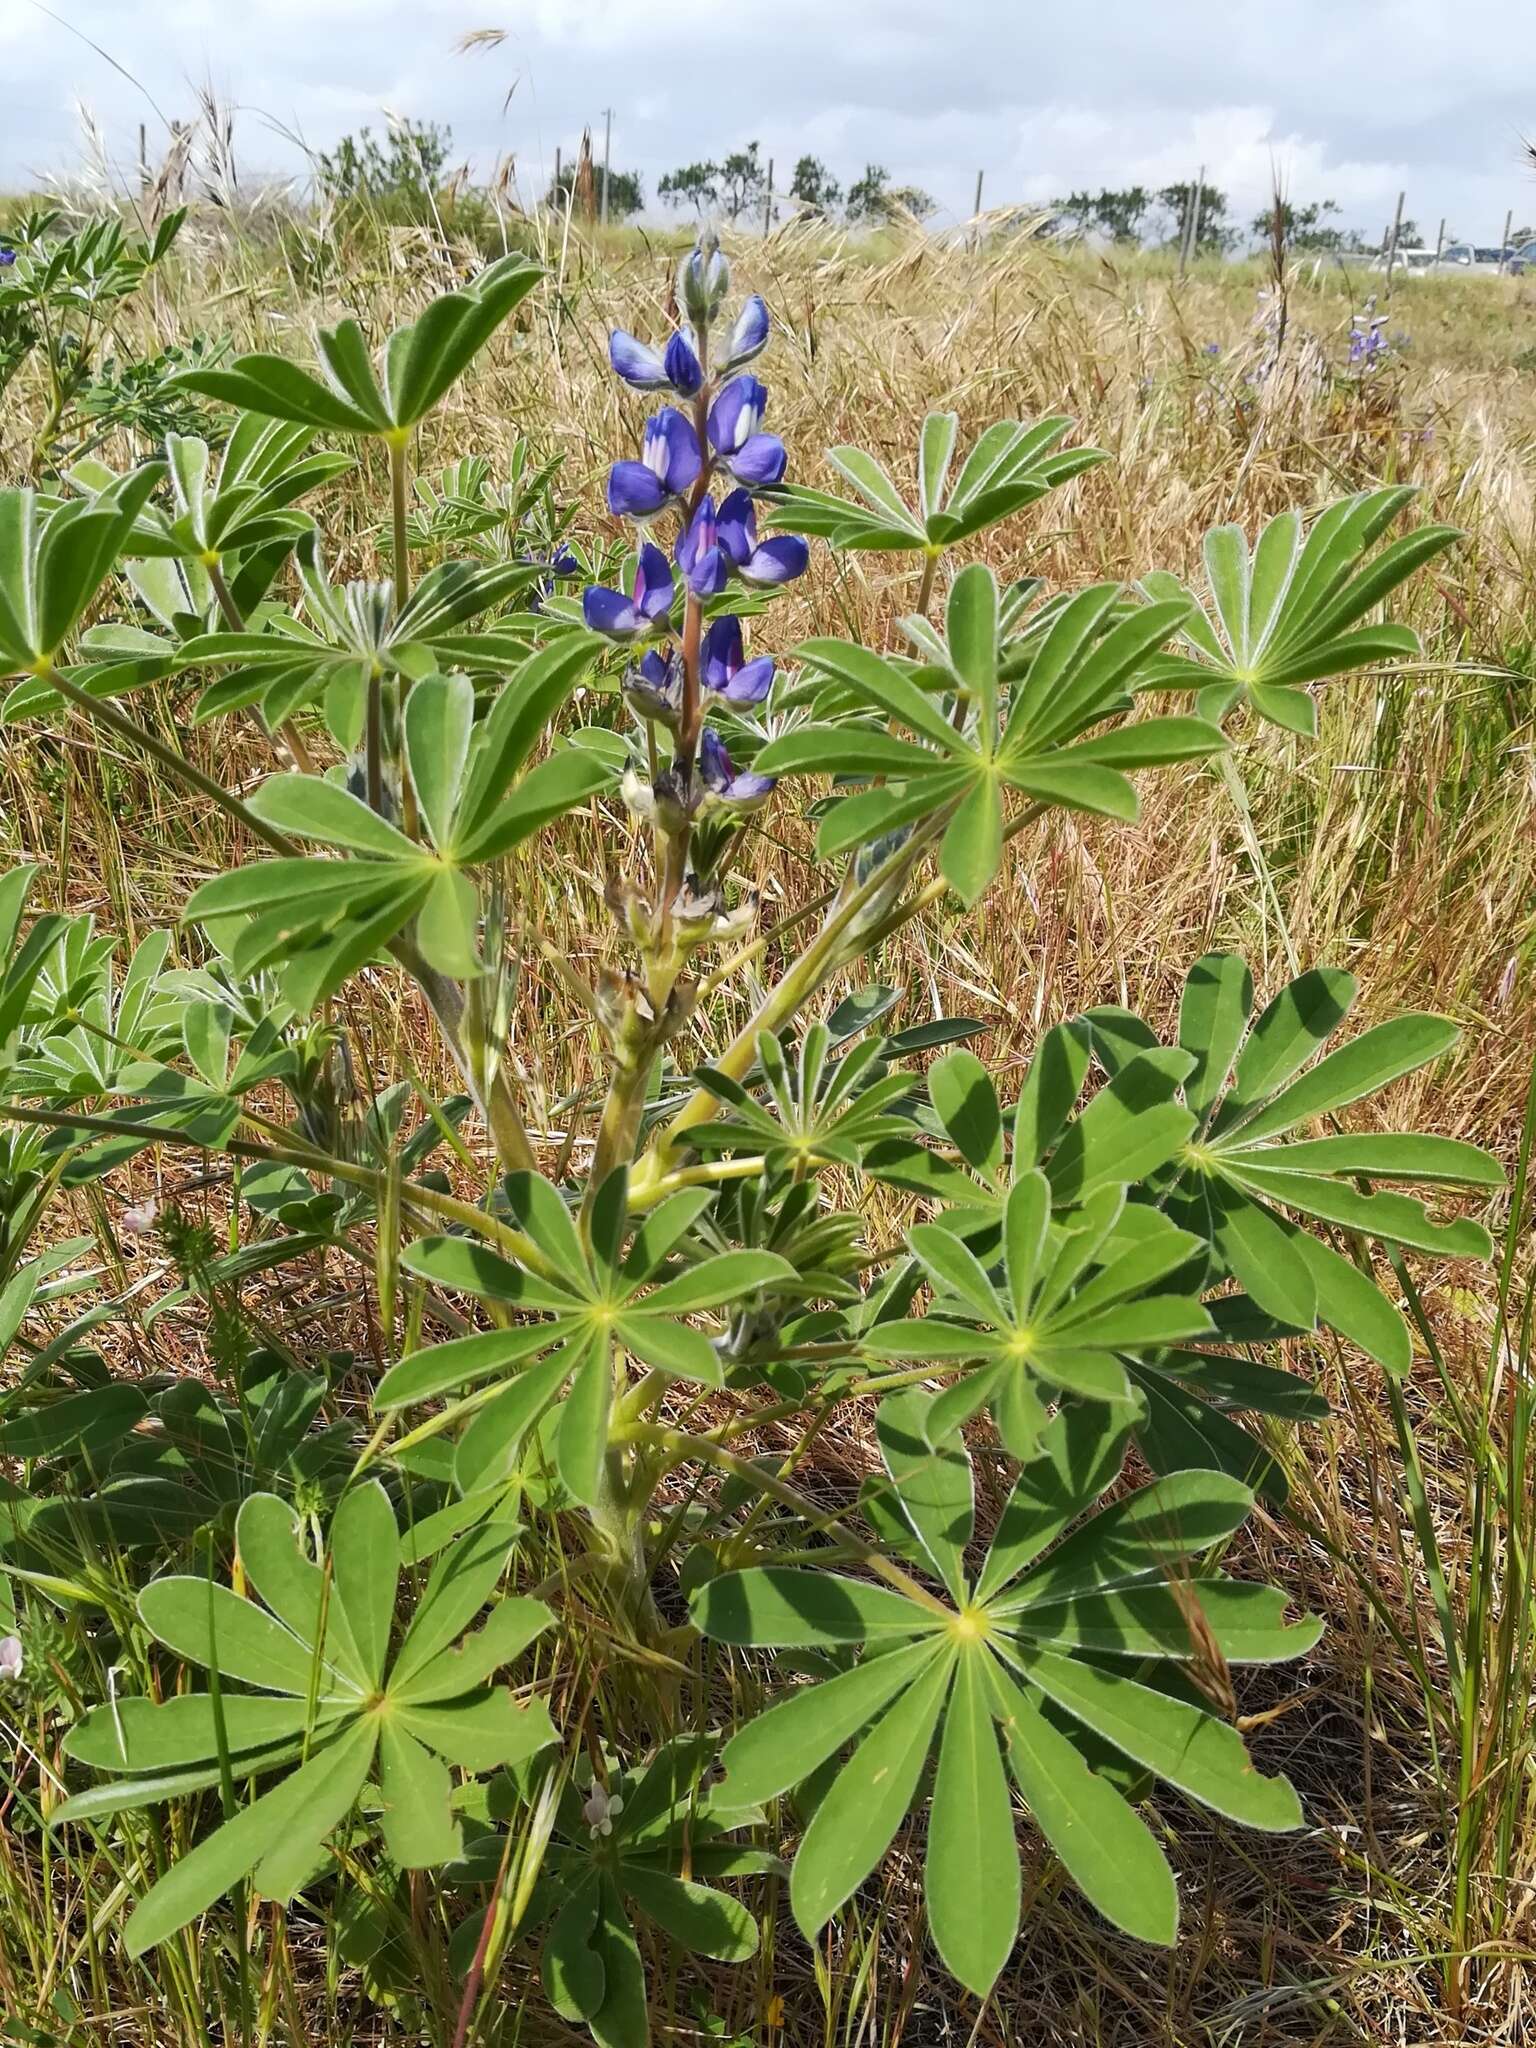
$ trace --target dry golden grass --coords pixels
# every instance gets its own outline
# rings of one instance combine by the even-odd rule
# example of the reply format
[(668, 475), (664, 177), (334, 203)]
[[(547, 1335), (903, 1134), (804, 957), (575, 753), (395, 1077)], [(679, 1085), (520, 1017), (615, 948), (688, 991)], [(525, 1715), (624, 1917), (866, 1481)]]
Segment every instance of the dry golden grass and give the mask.
[[(733, 251), (740, 281), (765, 292), (782, 331), (766, 373), (797, 478), (828, 484), (820, 450), (853, 440), (910, 481), (917, 419), (934, 405), (960, 412), (963, 444), (994, 418), (1064, 411), (1113, 459), (991, 537), (996, 571), (1062, 585), (1196, 566), (1203, 530), (1386, 480), (1418, 484), (1422, 514), (1454, 521), (1467, 539), (1416, 582), (1401, 610), (1426, 644), (1421, 672), (1324, 688), (1318, 741), (1245, 730), (1238, 751), (1263, 872), (1220, 779), (1199, 769), (1143, 778), (1139, 826), (1056, 820), (1014, 842), (1001, 880), (974, 918), (940, 912), (890, 943), (871, 971), (911, 990), (906, 1021), (942, 1010), (985, 1020), (984, 1051), (1006, 1093), (1045, 1026), (1096, 1001), (1128, 1001), (1167, 1023), (1188, 963), (1213, 945), (1246, 951), (1265, 994), (1298, 962), (1346, 965), (1361, 978), (1363, 1019), (1429, 1006), (1465, 1026), (1459, 1052), (1392, 1098), (1393, 1119), (1476, 1140), (1513, 1159), (1536, 1042), (1536, 767), (1531, 726), (1536, 374), (1514, 366), (1536, 290), (1517, 281), (1404, 287), (1391, 311), (1413, 340), (1368, 384), (1341, 375), (1351, 302), (1337, 280), (1292, 274), (1281, 342), (1257, 270), (1202, 268), (1181, 288), (1156, 261), (1119, 266), (1019, 242), (946, 250), (921, 241), (870, 251), (792, 232)], [(1309, 1663), (1247, 1688), (1244, 1707), (1276, 1716), (1254, 1739), (1261, 1763), (1296, 1777), (1312, 1826), (1296, 1840), (1258, 1841), (1168, 1802), (1159, 1813), (1184, 1891), (1184, 1938), (1169, 1957), (1112, 1939), (1040, 1856), (1027, 1866), (1024, 1934), (1013, 1963), (979, 2024), (923, 1953), (916, 1856), (894, 1858), (863, 1928), (813, 1966), (797, 1942), (766, 1941), (759, 1964), (708, 1985), (728, 2040), (856, 2043), (965, 2041), (1227, 2048), (1327, 2042), (1518, 2043), (1532, 2036), (1525, 1905), (1447, 1998), (1450, 1795), (1425, 1700), (1445, 1679), (1401, 1491), (1401, 1451), (1373, 1369), (1325, 1347), (1309, 1360), (1339, 1410), (1331, 1424), (1276, 1441), (1294, 1481), (1294, 1514), (1259, 1516), (1253, 1562), (1328, 1617), (1329, 1631)], [(643, 414), (605, 367), (607, 326), (661, 327), (670, 251), (627, 235), (598, 250), (571, 236), (549, 243), (552, 283), (431, 423), (421, 467), (473, 450), (501, 460), (520, 432), (565, 457), (564, 495), (599, 509), (603, 471)], [(75, 727), (12, 732), (0, 771), (6, 855), (56, 864), (60, 899), (134, 938), (171, 916), (189, 885), (226, 862), (230, 847), (200, 809)], [(159, 286), (149, 318), (161, 341), (202, 329), (297, 349), (306, 325), (350, 307), (379, 324), (404, 317), (439, 283), (432, 256), (407, 235), (313, 291), (271, 256), (198, 223), (199, 249)], [(559, 1133), (602, 1068), (590, 1028), (533, 958), (521, 982), (511, 1045), (533, 1091), (535, 1125)], [(583, 820), (520, 861), (522, 909), (578, 965), (606, 951), (601, 892), (614, 830)], [(916, 589), (883, 558), (824, 555), (772, 620), (777, 638), (832, 627), (881, 646)], [(1407, 1390), (1433, 1516), (1453, 1586), (1464, 1577), (1471, 1448), (1447, 1426), (1444, 1392), (1427, 1357)], [(1495, 1313), (1492, 1278), (1466, 1270), (1421, 1274), (1449, 1370), (1471, 1396), (1481, 1385)], [(810, 895), (809, 833), (780, 810), (742, 854), (773, 915)], [(336, 574), (371, 573), (383, 477), (359, 476), (329, 527)], [(381, 981), (358, 1020), (362, 1046), (433, 1058), (422, 1021)], [(857, 1418), (817, 1442), (816, 1483), (850, 1495), (871, 1458)], [(221, 729), (193, 740), (235, 778), (263, 771), (266, 751)], [(126, 2011), (79, 2039), (148, 2042), (147, 2022)], [(359, 2042), (415, 2039), (343, 2000)], [(730, 992), (709, 1031), (740, 1021), (756, 993), (751, 978)], [(1536, 1876), (1536, 1832), (1522, 1802), (1516, 1869)], [(520, 2040), (568, 2039), (532, 2002)], [(24, 435), (1, 428), (2, 459), (15, 464)]]

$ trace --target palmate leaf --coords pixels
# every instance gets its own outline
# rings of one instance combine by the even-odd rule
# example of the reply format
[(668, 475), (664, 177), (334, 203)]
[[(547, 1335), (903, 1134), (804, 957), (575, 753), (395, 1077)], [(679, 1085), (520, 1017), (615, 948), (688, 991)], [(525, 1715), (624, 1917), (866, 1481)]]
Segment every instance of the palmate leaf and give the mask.
[(913, 1076), (887, 1071), (885, 1040), (868, 1036), (838, 1059), (832, 1057), (833, 1037), (826, 1024), (816, 1022), (808, 1026), (796, 1048), (767, 1033), (759, 1036), (758, 1069), (765, 1098), (762, 1102), (744, 1085), (710, 1067), (699, 1068), (696, 1078), (726, 1107), (726, 1113), (690, 1131), (690, 1144), (701, 1151), (758, 1154), (775, 1164), (800, 1169), (822, 1164), (856, 1165), (863, 1147), (906, 1128), (907, 1120), (890, 1112), (912, 1092)]
[(465, 1421), (454, 1470), (465, 1492), (507, 1473), (523, 1439), (570, 1382), (556, 1425), (555, 1455), (562, 1482), (575, 1499), (590, 1504), (597, 1494), (613, 1396), (616, 1349), (669, 1378), (719, 1387), (724, 1375), (712, 1335), (688, 1319), (758, 1293), (797, 1285), (796, 1269), (775, 1252), (744, 1247), (703, 1257), (664, 1274), (670, 1255), (703, 1206), (692, 1194), (657, 1206), (624, 1253), (628, 1170), (620, 1168), (598, 1197), (591, 1249), (581, 1241), (562, 1193), (536, 1172), (507, 1175), (505, 1186), (511, 1211), (539, 1254), (539, 1271), (459, 1237), (418, 1240), (401, 1255), (405, 1269), (438, 1285), (548, 1316), (546, 1321), (414, 1355), (392, 1370), (381, 1385), (377, 1400), (388, 1409), (451, 1393), (461, 1397), (442, 1417), (442, 1426)]
[[(175, 650), (175, 664), (185, 670), (221, 668), (229, 672), (205, 691), (197, 712), (198, 721), (256, 702), (270, 722), (304, 704), (322, 702), (332, 733), (345, 748), (357, 745), (369, 679), (375, 675), (419, 677), (436, 669), (483, 668), (500, 675), (527, 662), (533, 620), (529, 611), (508, 613), (476, 628), (471, 622), (530, 591), (543, 571), (525, 562), (439, 563), (421, 579), (403, 608), (396, 608), (391, 583), (356, 581), (336, 586), (327, 573), (319, 534), (310, 527), (298, 536), (294, 552), (304, 594), (305, 619), (275, 618), (261, 630), (195, 632)], [(552, 647), (572, 642), (571, 656), (598, 643), (578, 630), (564, 629), (553, 636)]]
[(238, 916), (251, 919), (228, 941), (236, 972), (246, 976), (278, 968), (285, 998), (305, 1012), (412, 925), (421, 957), (443, 974), (466, 980), (484, 971), (475, 946), (481, 905), (463, 865), (497, 858), (595, 792), (608, 778), (595, 754), (568, 746), (517, 777), (536, 741), (591, 659), (589, 636), (570, 633), (532, 657), (509, 678), (486, 721), (475, 727), (472, 685), (464, 675), (426, 675), (416, 685), (407, 704), (404, 754), (430, 839), (416, 843), (337, 782), (310, 775), (271, 776), (249, 799), (251, 810), (286, 834), (353, 855), (349, 860), (286, 858), (242, 868), (201, 885), (188, 902), (186, 916), (209, 924)]
[[(1138, 813), (1136, 794), (1123, 771), (1219, 753), (1226, 743), (1218, 727), (1193, 717), (1150, 718), (1088, 736), (1091, 728), (1129, 708), (1141, 671), (1188, 611), (1185, 600), (1145, 607), (1106, 626), (1120, 587), (1105, 585), (1066, 605), (1001, 704), (1003, 610), (992, 571), (977, 563), (961, 572), (950, 591), (943, 638), (924, 620), (907, 621), (912, 639), (934, 667), (916, 671), (844, 642), (814, 639), (797, 650), (811, 671), (828, 679), (832, 695), (862, 706), (858, 725), (813, 724), (769, 743), (757, 763), (768, 774), (805, 770), (885, 780), (834, 804), (823, 819), (817, 846), (825, 856), (939, 813), (948, 819), (939, 852), (940, 872), (965, 902), (975, 902), (997, 871), (1003, 843), (1005, 787), (1040, 802), (1134, 820)], [(906, 728), (910, 739), (872, 730), (861, 713), (871, 711)], [(931, 686), (955, 696), (953, 717)]]
[(228, 365), (186, 371), (171, 379), (168, 387), (222, 400), (255, 414), (312, 428), (388, 439), (406, 434), (434, 407), (492, 335), (543, 275), (542, 268), (520, 255), (509, 255), (485, 268), (467, 287), (438, 296), (416, 321), (397, 328), (374, 358), (356, 321), (349, 319), (317, 335), (321, 362), (316, 373), (268, 352), (248, 355)]
[(983, 432), (949, 482), (959, 422), (955, 414), (933, 413), (925, 418), (919, 438), (917, 504), (911, 506), (880, 464), (863, 450), (842, 446), (829, 451), (828, 460), (854, 492), (851, 498), (801, 487), (785, 487), (769, 494), (768, 500), (783, 523), (847, 549), (936, 554), (1024, 509), (1085, 470), (1107, 459), (1101, 450), (1060, 448), (1074, 422), (1055, 416), (1030, 425), (1014, 421), (997, 422)]
[(0, 675), (33, 674), (53, 664), (119, 559), (125, 543), (163, 471), (159, 465), (146, 465), (95, 494), (53, 505), (31, 490), (0, 490)]
[[(1194, 1472), (1148, 1487), (1081, 1521), (1120, 1470), (1126, 1426), (1109, 1410), (1081, 1405), (1057, 1416), (1016, 1483), (974, 1587), (962, 1577), (935, 1606), (830, 1573), (767, 1565), (720, 1575), (694, 1593), (691, 1612), (705, 1634), (740, 1647), (878, 1645), (879, 1651), (829, 1680), (788, 1693), (726, 1745), (724, 1797), (758, 1803), (789, 1791), (853, 1745), (820, 1801), (795, 1858), (790, 1902), (810, 1940), (871, 1873), (915, 1800), (937, 1745), (925, 1872), (930, 1924), (945, 1965), (979, 1996), (991, 1989), (1017, 1934), (1020, 1880), (1005, 1762), (1036, 1821), (1086, 1895), (1115, 1924), (1142, 1939), (1171, 1943), (1178, 1912), (1171, 1874), (1154, 1837), (1113, 1784), (1061, 1728), (1074, 1722), (1094, 1757), (1103, 1743), (1205, 1805), (1261, 1829), (1292, 1829), (1302, 1817), (1290, 1785), (1258, 1774), (1237, 1731), (1179, 1691), (1172, 1674), (1216, 1653), (1233, 1662), (1295, 1657), (1317, 1640), (1316, 1623), (1286, 1624), (1283, 1599), (1262, 1587), (1171, 1575), (1239, 1527), (1253, 1496), (1221, 1474)], [(968, 1532), (968, 1511), (957, 1518), (956, 1446), (932, 1454), (945, 1473), (924, 1468), (922, 1395), (904, 1395), (897, 1435), (915, 1451), (896, 1476), (897, 1498), (913, 1530), (932, 1532), (935, 1501), (948, 1501), (941, 1549)], [(1204, 1630), (1190, 1628), (1190, 1601), (1204, 1609)]]
[(244, 1878), (261, 1894), (284, 1901), (309, 1882), (325, 1861), (324, 1838), (349, 1815), (369, 1778), (378, 1774), (383, 1840), (400, 1868), (433, 1865), (458, 1852), (448, 1764), (483, 1770), (524, 1761), (556, 1739), (546, 1708), (486, 1683), (553, 1619), (540, 1601), (509, 1599), (496, 1604), (479, 1633), (452, 1647), (495, 1594), (517, 1530), (486, 1522), (442, 1548), (396, 1654), (389, 1659), (402, 1554), (394, 1512), (381, 1487), (367, 1481), (347, 1492), (333, 1517), (324, 1564), (306, 1555), (295, 1510), (274, 1495), (254, 1494), (243, 1503), (235, 1528), (243, 1568), (263, 1607), (208, 1579), (168, 1577), (151, 1581), (139, 1598), (140, 1617), (149, 1634), (183, 1660), (260, 1690), (260, 1696), (217, 1690), (169, 1699), (110, 1701), (88, 1713), (66, 1739), (77, 1760), (127, 1775), (125, 1785), (68, 1799), (54, 1817), (55, 1825), (164, 1801), (218, 1782), (224, 1758), (237, 1779), (269, 1774), (308, 1751), (299, 1768), (233, 1815), (172, 1866), (137, 1905), (125, 1935), (132, 1954), (166, 1940)]
[[(1464, 1142), (1426, 1135), (1387, 1133), (1301, 1135), (1449, 1050), (1459, 1033), (1445, 1018), (1422, 1014), (1391, 1019), (1318, 1058), (1355, 999), (1355, 980), (1338, 970), (1314, 970), (1288, 983), (1254, 1021), (1252, 981), (1240, 960), (1211, 954), (1191, 969), (1180, 1014), (1180, 1046), (1193, 1064), (1183, 1090), (1196, 1127), (1178, 1162), (1152, 1180), (1169, 1213), (1210, 1238), (1214, 1271), (1235, 1277), (1260, 1310), (1291, 1329), (1308, 1329), (1320, 1317), (1394, 1373), (1406, 1371), (1412, 1353), (1401, 1314), (1358, 1266), (1307, 1226), (1319, 1224), (1448, 1257), (1488, 1258), (1488, 1232), (1475, 1220), (1436, 1221), (1418, 1198), (1396, 1188), (1498, 1190), (1504, 1173), (1492, 1156)], [(1148, 1056), (1156, 1042), (1148, 1027), (1125, 1010), (1090, 1012), (1097, 1050), (1113, 1071)], [(1361, 1183), (1394, 1182), (1387, 1192), (1367, 1192)]]
[(1417, 636), (1407, 627), (1359, 623), (1396, 587), (1461, 536), (1451, 527), (1432, 525), (1401, 535), (1372, 556), (1370, 551), (1415, 494), (1411, 487), (1391, 487), (1358, 493), (1326, 507), (1305, 533), (1296, 511), (1281, 512), (1264, 527), (1250, 551), (1242, 528), (1224, 525), (1205, 536), (1206, 585), (1197, 595), (1163, 572), (1143, 578), (1142, 589), (1155, 602), (1177, 594), (1193, 598), (1197, 608), (1183, 627), (1183, 648), (1160, 663), (1154, 680), (1159, 687), (1188, 687), (1192, 680), (1208, 684), (1214, 716), (1246, 698), (1260, 718), (1309, 735), (1317, 730), (1315, 710), (1304, 685), (1385, 661), (1413, 660), (1421, 653)]
[(912, 1226), (907, 1239), (934, 1290), (934, 1306), (925, 1317), (877, 1324), (859, 1340), (869, 1357), (894, 1360), (930, 1359), (936, 1371), (964, 1370), (929, 1411), (930, 1442), (938, 1444), (981, 1408), (989, 1407), (1004, 1443), (1020, 1459), (1034, 1455), (1049, 1399), (1063, 1394), (1123, 1406), (1135, 1401), (1122, 1359), (1147, 1356), (1215, 1327), (1206, 1308), (1191, 1294), (1174, 1291), (1174, 1278), (1204, 1248), (1202, 1240), (1147, 1209), (1126, 1224), (1124, 1186), (1106, 1185), (1059, 1222), (1052, 1221), (1050, 1185), (1044, 1174), (1032, 1169), (1016, 1177), (1003, 1210), (1001, 1283), (953, 1233), (931, 1223)]

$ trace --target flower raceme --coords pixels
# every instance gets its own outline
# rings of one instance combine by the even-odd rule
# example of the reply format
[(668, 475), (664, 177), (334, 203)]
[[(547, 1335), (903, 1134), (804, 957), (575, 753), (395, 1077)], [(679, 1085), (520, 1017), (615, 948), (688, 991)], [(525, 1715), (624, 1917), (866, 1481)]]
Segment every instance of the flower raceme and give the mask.
[[(769, 655), (748, 657), (739, 616), (704, 617), (733, 581), (769, 592), (805, 573), (809, 545), (796, 534), (759, 536), (754, 493), (779, 485), (788, 466), (784, 443), (761, 427), (770, 397), (766, 385), (742, 368), (763, 352), (772, 332), (768, 307), (757, 294), (746, 301), (712, 363), (710, 334), (729, 288), (729, 265), (707, 235), (682, 262), (676, 291), (687, 321), (656, 347), (621, 329), (609, 335), (609, 360), (620, 379), (639, 391), (671, 394), (689, 405), (664, 404), (646, 420), (639, 458), (613, 463), (606, 488), (609, 511), (644, 528), (669, 510), (678, 518), (672, 565), (650, 540), (641, 546), (631, 593), (595, 585), (583, 594), (586, 626), (621, 643), (679, 633), (680, 645), (648, 649), (623, 678), (626, 701), (645, 722), (674, 734), (677, 759), (663, 771), (652, 765), (654, 815), (682, 820), (681, 832), (708, 801), (752, 808), (766, 800), (774, 779), (736, 769), (722, 741), (702, 730), (703, 709), (710, 700), (740, 709), (763, 704), (774, 682), (775, 664)], [(710, 483), (717, 476), (732, 486), (718, 502)]]

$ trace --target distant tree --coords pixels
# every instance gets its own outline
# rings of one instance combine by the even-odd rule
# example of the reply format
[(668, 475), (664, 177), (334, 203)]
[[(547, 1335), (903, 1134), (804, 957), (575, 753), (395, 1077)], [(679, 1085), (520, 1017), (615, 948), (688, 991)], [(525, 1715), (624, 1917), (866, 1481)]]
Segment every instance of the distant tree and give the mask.
[(403, 210), (424, 209), (439, 187), (452, 147), (451, 130), (433, 123), (418, 124), (407, 120), (395, 124), (382, 144), (366, 126), (357, 136), (343, 136), (332, 153), (319, 155), (319, 182), (328, 197), (338, 202), (385, 201)]
[[(644, 205), (642, 177), (638, 172), (611, 169), (609, 173), (609, 212), (611, 220), (622, 221), (640, 212)], [(563, 206), (569, 202), (578, 176), (578, 165), (564, 164), (557, 179), (552, 180), (546, 200), (551, 207)], [(601, 200), (602, 172), (600, 166), (596, 173), (596, 188), (599, 205)]]
[[(1341, 212), (1338, 203), (1331, 199), (1300, 206), (1281, 200), (1279, 207), (1282, 229), (1286, 243), (1295, 250), (1336, 251), (1347, 247), (1347, 235), (1343, 228), (1328, 223), (1326, 217)], [(1253, 233), (1267, 242), (1273, 236), (1275, 208), (1273, 203), (1253, 218)]]
[(1085, 189), (1054, 200), (1051, 204), (1058, 228), (1064, 232), (1083, 234), (1090, 231), (1096, 219), (1096, 196)]
[(1102, 189), (1095, 199), (1095, 226), (1112, 240), (1120, 243), (1139, 244), (1143, 221), (1151, 204), (1151, 196), (1146, 189), (1138, 185), (1121, 190)]
[(907, 213), (920, 220), (930, 218), (937, 209), (937, 203), (925, 189), (910, 184), (892, 187), (886, 195), (888, 210)]
[(1135, 245), (1141, 242), (1143, 222), (1152, 203), (1151, 194), (1139, 185), (1119, 190), (1102, 188), (1096, 193), (1080, 190), (1054, 202), (1052, 208), (1059, 225), (1081, 234), (1098, 233), (1117, 243)]
[(798, 159), (789, 188), (790, 197), (819, 212), (829, 213), (836, 207), (842, 196), (841, 188), (822, 161), (810, 154)]
[(678, 208), (689, 205), (702, 212), (719, 204), (721, 193), (721, 167), (710, 161), (700, 161), (680, 168), (663, 176), (657, 184), (658, 197), (668, 206)]
[(1423, 246), (1423, 239), (1418, 223), (1409, 217), (1403, 221), (1398, 231), (1397, 244), (1399, 248), (1417, 248)]
[[(1200, 188), (1199, 220), (1197, 230), (1197, 248), (1219, 254), (1229, 249), (1238, 238), (1238, 230), (1228, 223), (1228, 195), (1212, 185), (1201, 183)], [(1164, 212), (1165, 242), (1174, 245), (1179, 244), (1188, 216), (1188, 209), (1195, 181), (1182, 181), (1161, 188), (1155, 196)]]
[(845, 204), (846, 217), (852, 224), (871, 224), (888, 220), (896, 213), (906, 211), (921, 219), (933, 214), (935, 203), (929, 194), (914, 186), (893, 186), (885, 166), (867, 163), (863, 176), (850, 186)]
[(754, 212), (762, 207), (767, 197), (767, 172), (760, 159), (760, 145), (754, 139), (745, 150), (726, 155), (716, 169), (720, 206), (733, 224), (745, 212)]

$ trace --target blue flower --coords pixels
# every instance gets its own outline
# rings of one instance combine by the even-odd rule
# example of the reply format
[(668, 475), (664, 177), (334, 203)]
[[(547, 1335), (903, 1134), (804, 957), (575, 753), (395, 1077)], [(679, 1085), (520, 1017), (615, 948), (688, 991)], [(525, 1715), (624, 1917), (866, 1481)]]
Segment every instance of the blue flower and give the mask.
[(724, 743), (712, 729), (706, 728), (701, 736), (698, 765), (701, 782), (708, 794), (743, 811), (755, 810), (765, 803), (775, 787), (775, 779), (747, 771), (737, 773)]
[(646, 423), (640, 461), (617, 462), (611, 469), (608, 484), (608, 505), (613, 514), (645, 522), (693, 486), (702, 469), (702, 456), (695, 428), (682, 412), (671, 406), (660, 409)]
[(745, 303), (733, 329), (721, 368), (731, 370), (755, 359), (766, 348), (770, 334), (770, 318), (767, 306), (761, 296), (753, 294)]
[(526, 554), (520, 558), (528, 564), (545, 570), (530, 591), (527, 602), (529, 611), (539, 615), (543, 609), (543, 600), (552, 593), (556, 579), (582, 574), (582, 564), (569, 548), (562, 544), (548, 560)]
[(640, 715), (675, 730), (681, 716), (683, 681), (682, 663), (671, 646), (664, 649), (648, 651), (637, 667), (628, 670), (623, 683), (624, 694)]
[(611, 366), (618, 375), (635, 389), (646, 391), (668, 389), (671, 383), (663, 357), (654, 350), (623, 330), (615, 330), (610, 333), (609, 350)]
[(758, 431), (768, 397), (766, 387), (754, 376), (744, 375), (731, 379), (722, 387), (709, 411), (707, 426), (709, 440), (731, 474), (742, 484), (758, 488), (781, 481), (787, 464), (783, 443), (775, 436)]
[(716, 595), (725, 588), (729, 578), (730, 565), (719, 544), (716, 514), (712, 497), (705, 495), (677, 543), (676, 561), (695, 597), (706, 598)]
[(773, 681), (776, 663), (768, 655), (745, 660), (741, 622), (735, 615), (724, 615), (712, 621), (706, 631), (701, 652), (701, 678), (705, 685), (729, 702), (738, 705), (756, 705), (764, 700)]
[(613, 330), (609, 339), (610, 362), (616, 373), (633, 388), (646, 392), (671, 390), (684, 397), (692, 397), (703, 387), (703, 370), (690, 335), (683, 330), (673, 334), (662, 354), (622, 330)]
[(588, 628), (615, 640), (629, 640), (669, 629), (671, 611), (677, 595), (671, 569), (663, 550), (648, 542), (640, 548), (631, 597), (604, 586), (589, 586), (583, 594), (583, 617)]
[(684, 397), (694, 397), (703, 386), (704, 374), (699, 358), (687, 335), (680, 331), (673, 335), (666, 348), (664, 360), (668, 380), (674, 390)]
[(8, 267), (14, 264), (16, 260), (16, 251), (12, 248), (0, 248), (0, 268)]
[(720, 545), (740, 578), (749, 585), (774, 586), (797, 578), (808, 567), (809, 551), (807, 542), (799, 536), (777, 535), (759, 544), (755, 508), (748, 490), (733, 491), (721, 504), (718, 519)]

